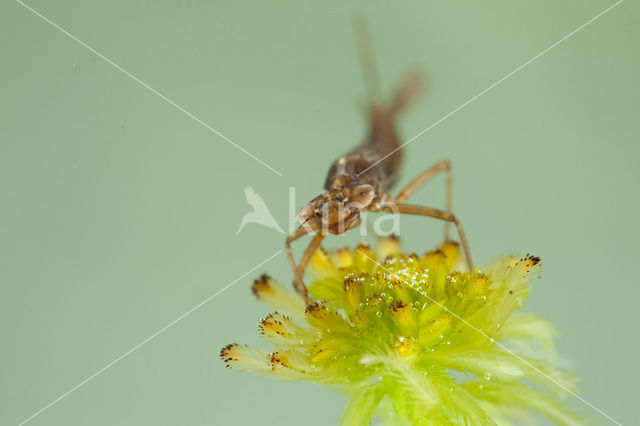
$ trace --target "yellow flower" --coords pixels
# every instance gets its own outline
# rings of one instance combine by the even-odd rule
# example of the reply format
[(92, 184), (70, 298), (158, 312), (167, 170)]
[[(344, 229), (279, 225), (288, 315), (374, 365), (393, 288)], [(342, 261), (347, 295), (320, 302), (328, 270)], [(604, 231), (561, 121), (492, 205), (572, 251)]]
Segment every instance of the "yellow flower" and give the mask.
[(362, 244), (356, 250), (318, 251), (312, 260), (310, 293), (316, 302), (306, 306), (295, 293), (265, 275), (253, 284), (255, 296), (278, 310), (260, 321), (260, 333), (273, 346), (269, 352), (233, 343), (222, 349), (221, 356), (228, 366), (284, 380), (303, 380), (331, 386), (348, 397), (349, 402), (340, 422), (345, 425), (368, 425), (374, 415), (389, 424), (430, 424), (443, 425), (466, 424), (506, 424), (528, 412), (537, 412), (561, 424), (576, 424), (582, 421), (559, 402), (564, 390), (573, 389), (573, 378), (558, 368), (553, 341), (555, 331), (550, 323), (529, 314), (511, 314), (522, 306), (529, 291), (528, 281), (539, 273), (540, 259), (533, 256), (504, 258), (483, 271), (461, 272), (459, 268), (460, 253), (456, 244), (448, 243), (421, 256), (400, 254), (397, 239), (382, 239), (376, 251)]

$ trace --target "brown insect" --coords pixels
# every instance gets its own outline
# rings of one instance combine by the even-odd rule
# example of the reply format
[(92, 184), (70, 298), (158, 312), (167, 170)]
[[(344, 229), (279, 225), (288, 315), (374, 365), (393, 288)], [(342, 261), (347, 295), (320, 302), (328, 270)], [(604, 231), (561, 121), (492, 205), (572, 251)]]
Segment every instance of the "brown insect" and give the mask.
[[(286, 238), (286, 252), (294, 274), (293, 287), (309, 303), (307, 288), (301, 279), (314, 253), (320, 246), (323, 239), (329, 234), (339, 235), (360, 225), (360, 215), (364, 212), (385, 212), (427, 216), (445, 221), (445, 242), (450, 240), (450, 224), (455, 223), (469, 270), (474, 270), (466, 238), (461, 223), (452, 212), (452, 190), (451, 165), (448, 160), (442, 160), (420, 174), (394, 197), (389, 192), (399, 173), (402, 163), (402, 148), (395, 125), (396, 117), (418, 93), (422, 86), (422, 80), (418, 74), (412, 74), (400, 85), (391, 101), (387, 103), (378, 102), (376, 94), (377, 80), (371, 52), (365, 36), (366, 29), (362, 22), (356, 22), (360, 41), (361, 58), (370, 92), (374, 94), (369, 106), (369, 133), (365, 141), (351, 151), (338, 158), (331, 166), (321, 194), (301, 209), (297, 217), (302, 225)], [(441, 172), (446, 172), (446, 210), (404, 203), (419, 188)], [(305, 235), (317, 232), (296, 267), (291, 248), (291, 243)]]

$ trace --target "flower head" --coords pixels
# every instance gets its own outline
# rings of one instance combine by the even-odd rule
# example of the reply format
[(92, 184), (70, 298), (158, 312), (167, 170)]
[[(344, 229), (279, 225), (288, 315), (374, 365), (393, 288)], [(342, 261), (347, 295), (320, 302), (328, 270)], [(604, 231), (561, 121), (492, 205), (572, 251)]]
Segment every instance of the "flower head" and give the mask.
[(483, 271), (462, 272), (458, 269), (460, 254), (456, 244), (448, 243), (421, 256), (399, 253), (397, 239), (382, 240), (375, 251), (362, 244), (354, 251), (344, 249), (331, 253), (319, 249), (312, 259), (310, 294), (317, 301), (307, 306), (296, 294), (265, 275), (254, 283), (253, 291), (258, 298), (278, 310), (259, 321), (260, 332), (273, 347), (268, 352), (235, 343), (222, 349), (221, 356), (228, 366), (284, 380), (304, 380), (334, 387), (350, 399), (340, 423), (351, 425), (368, 424), (372, 416), (378, 416), (390, 424), (503, 424), (526, 411), (538, 412), (559, 423), (572, 424), (581, 421), (558, 401), (560, 393), (573, 387), (573, 379), (557, 367), (553, 339), (555, 332), (551, 324), (531, 314), (511, 314), (522, 306), (529, 291), (528, 281), (539, 272), (540, 259), (533, 256), (504, 258)]

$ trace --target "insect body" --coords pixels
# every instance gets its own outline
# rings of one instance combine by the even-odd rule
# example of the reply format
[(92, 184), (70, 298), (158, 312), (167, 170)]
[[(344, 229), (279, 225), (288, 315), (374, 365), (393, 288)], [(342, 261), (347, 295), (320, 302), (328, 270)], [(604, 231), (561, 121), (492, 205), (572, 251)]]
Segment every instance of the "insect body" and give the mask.
[[(402, 164), (402, 153), (400, 141), (394, 124), (398, 114), (420, 90), (422, 84), (418, 75), (414, 74), (405, 79), (390, 102), (386, 104), (373, 100), (369, 107), (369, 134), (363, 143), (339, 158), (332, 164), (325, 182), (324, 191), (300, 210), (298, 218), (302, 225), (286, 238), (287, 255), (294, 273), (294, 288), (308, 302), (307, 288), (302, 280), (307, 264), (327, 234), (339, 235), (360, 225), (360, 213), (382, 211), (434, 217), (445, 221), (445, 240), (449, 240), (449, 224), (455, 223), (464, 250), (468, 268), (474, 270), (462, 225), (451, 212), (451, 167), (449, 161), (443, 160), (419, 175), (394, 197), (389, 192), (397, 177)], [(445, 210), (403, 203), (418, 189), (437, 174), (446, 171), (447, 206)], [(312, 232), (316, 233), (297, 266), (291, 252), (291, 243), (303, 236)]]

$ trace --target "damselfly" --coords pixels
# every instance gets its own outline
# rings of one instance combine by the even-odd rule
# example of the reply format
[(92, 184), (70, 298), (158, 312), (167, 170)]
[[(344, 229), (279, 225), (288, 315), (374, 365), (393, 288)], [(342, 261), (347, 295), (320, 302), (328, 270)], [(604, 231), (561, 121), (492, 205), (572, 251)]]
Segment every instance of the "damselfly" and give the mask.
[[(394, 197), (389, 192), (396, 180), (402, 164), (402, 148), (395, 124), (396, 117), (422, 89), (422, 80), (417, 73), (409, 75), (398, 88), (390, 102), (379, 102), (377, 76), (365, 25), (360, 21), (357, 28), (359, 37), (361, 58), (371, 98), (369, 104), (369, 133), (364, 142), (339, 158), (332, 164), (325, 182), (323, 192), (300, 210), (297, 219), (302, 223), (286, 240), (286, 252), (294, 274), (294, 289), (308, 302), (307, 287), (302, 280), (305, 271), (313, 255), (328, 234), (339, 235), (359, 226), (362, 212), (385, 212), (426, 216), (445, 221), (445, 241), (450, 240), (450, 224), (455, 224), (465, 255), (467, 266), (472, 272), (473, 266), (467, 241), (461, 223), (452, 212), (452, 189), (451, 166), (449, 160), (442, 160), (420, 174)], [(446, 173), (446, 206), (444, 210), (430, 207), (405, 203), (419, 188), (441, 172)], [(302, 236), (316, 232), (297, 266), (292, 253), (291, 243)]]

